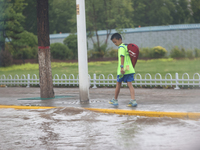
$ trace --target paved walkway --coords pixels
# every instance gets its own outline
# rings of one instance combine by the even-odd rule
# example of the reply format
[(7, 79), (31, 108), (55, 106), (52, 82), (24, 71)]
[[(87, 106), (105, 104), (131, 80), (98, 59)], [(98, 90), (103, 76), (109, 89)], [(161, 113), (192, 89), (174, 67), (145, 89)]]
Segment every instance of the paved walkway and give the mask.
[(5, 88), (1, 87), (0, 90), (0, 105), (31, 106), (37, 106), (60, 107), (77, 107), (92, 108), (121, 110), (149, 111), (160, 112), (186, 112), (188, 113), (193, 112), (197, 112), (200, 114), (200, 89), (183, 89), (179, 90), (169, 89), (159, 89), (153, 88), (155, 89), (136, 88), (135, 90), (138, 106), (131, 108), (126, 106), (130, 98), (129, 88), (123, 88), (121, 89), (118, 101), (119, 101), (119, 106), (115, 107), (109, 104), (108, 105), (108, 100), (112, 98), (114, 94), (115, 88), (104, 88), (90, 89), (90, 104), (80, 104), (79, 99), (79, 88), (54, 88), (55, 94), (59, 96), (62, 95), (69, 95), (74, 96), (69, 98), (64, 98), (45, 100), (17, 100), (23, 98), (40, 97), (40, 88), (11, 87)]

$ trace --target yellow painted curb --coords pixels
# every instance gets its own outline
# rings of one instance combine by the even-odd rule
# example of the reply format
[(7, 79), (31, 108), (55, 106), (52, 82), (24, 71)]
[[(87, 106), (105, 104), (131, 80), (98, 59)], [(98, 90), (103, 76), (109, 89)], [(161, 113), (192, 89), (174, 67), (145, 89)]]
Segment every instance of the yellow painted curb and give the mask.
[(4, 87), (5, 89), (6, 85), (0, 85), (0, 87)]
[[(129, 110), (113, 109), (109, 109), (91, 108), (82, 108), (87, 110), (94, 111), (104, 113), (109, 113), (123, 115), (135, 115), (139, 116), (154, 117), (168, 117), (175, 118), (186, 119), (190, 119), (195, 120), (200, 119), (200, 113), (198, 112), (167, 112), (149, 111), (145, 111)], [(60, 108), (64, 108), (62, 107), (54, 107), (36, 106), (26, 106), (8, 105), (0, 105), (0, 108), (6, 108), (23, 109), (45, 109)]]
[(168, 117), (175, 118), (186, 119), (190, 119), (195, 120), (200, 119), (200, 113), (196, 112), (166, 112), (150, 111), (144, 111), (128, 110), (111, 109), (106, 109), (90, 108), (85, 108), (85, 109), (98, 112), (107, 113), (111, 113), (123, 115), (135, 115), (139, 116), (156, 117)]
[(50, 107), (36, 106), (24, 106), (10, 105), (0, 105), (0, 108), (8, 108), (21, 109), (48, 109), (57, 108), (55, 107)]

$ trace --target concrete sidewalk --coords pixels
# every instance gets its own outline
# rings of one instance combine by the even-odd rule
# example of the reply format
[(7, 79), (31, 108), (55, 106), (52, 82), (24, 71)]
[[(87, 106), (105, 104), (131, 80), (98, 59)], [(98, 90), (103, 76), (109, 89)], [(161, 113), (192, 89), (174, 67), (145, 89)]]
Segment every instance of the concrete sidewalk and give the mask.
[(90, 89), (90, 104), (80, 104), (79, 99), (79, 88), (54, 88), (55, 95), (69, 95), (74, 97), (45, 100), (17, 100), (23, 98), (40, 97), (40, 88), (33, 88), (11, 87), (6, 88), (0, 88), (0, 105), (7, 105), (30, 106), (42, 106), (65, 107), (80, 107), (91, 108), (114, 109), (133, 110), (146, 111), (150, 111), (173, 112), (200, 112), (200, 89), (186, 89), (188, 90), (183, 89), (179, 90), (169, 89), (155, 89), (157, 88), (152, 89), (136, 88), (135, 92), (138, 105), (137, 107), (126, 107), (129, 101), (130, 97), (129, 88), (122, 88), (120, 92), (118, 102), (119, 100), (119, 106), (115, 107), (107, 103), (109, 99), (113, 98), (114, 94), (115, 88), (104, 88)]

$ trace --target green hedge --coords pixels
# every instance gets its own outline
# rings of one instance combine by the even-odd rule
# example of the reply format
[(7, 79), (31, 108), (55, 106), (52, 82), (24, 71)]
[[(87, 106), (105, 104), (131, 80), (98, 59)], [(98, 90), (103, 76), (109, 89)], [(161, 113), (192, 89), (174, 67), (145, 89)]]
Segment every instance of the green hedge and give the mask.
[[(149, 47), (144, 48), (140, 48), (139, 53), (139, 58), (162, 58), (167, 57), (176, 58), (189, 58), (200, 57), (200, 49), (195, 48), (194, 50), (189, 49), (187, 50), (183, 49), (185, 48), (173, 47), (170, 51), (170, 52), (166, 52), (168, 51), (164, 48), (160, 46), (157, 46), (153, 48), (147, 48)], [(170, 55), (166, 56), (168, 54), (167, 53)]]
[(139, 58), (153, 58), (153, 48), (149, 48), (147, 47), (145, 48), (140, 48), (139, 51)]
[(51, 51), (51, 57), (55, 59), (65, 60), (66, 59), (72, 59), (73, 54), (69, 48), (67, 48), (69, 47), (61, 43), (54, 43), (50, 45)]
[(168, 51), (164, 48), (160, 46), (157, 46), (152, 49), (152, 54), (153, 58), (163, 58), (167, 52)]
[[(139, 58), (146, 58), (150, 59), (155, 58), (164, 58), (168, 57), (175, 58), (189, 58), (200, 57), (200, 49), (195, 48), (194, 50), (189, 50), (191, 49), (186, 50), (183, 48), (173, 47), (169, 53), (165, 48), (164, 48), (160, 46), (155, 46), (157, 47), (150, 48), (146, 47), (142, 48), (139, 49)], [(103, 56), (106, 57), (117, 57), (118, 51), (117, 49), (112, 49), (112, 48), (108, 50), (107, 50), (105, 55)], [(98, 57), (97, 53), (96, 55), (95, 54), (96, 51), (90, 50), (92, 51), (88, 51), (88, 56), (89, 58), (93, 56), (93, 57), (94, 58), (98, 58)]]
[(13, 58), (18, 59), (22, 59), (20, 58), (26, 59), (30, 59), (37, 58), (38, 47), (37, 46), (33, 47), (26, 46), (26, 47), (20, 49), (13, 53)]
[(200, 49), (195, 48), (194, 51), (194, 56), (196, 57), (200, 57)]
[(185, 49), (184, 48), (180, 49), (178, 47), (174, 47), (170, 52), (170, 57), (175, 58), (185, 58), (186, 54), (185, 53)]
[(99, 58), (106, 57), (107, 53), (108, 53), (109, 49), (107, 49), (107, 44), (102, 44), (102, 46), (101, 44), (99, 48), (97, 43), (96, 43), (94, 44), (93, 45), (93, 49), (89, 50), (88, 53), (88, 58)]
[(118, 57), (118, 50), (116, 49), (112, 49), (107, 52), (107, 57)]
[(38, 43), (37, 36), (32, 33), (25, 31), (21, 33), (19, 39), (15, 40), (16, 39), (13, 39), (5, 44), (5, 50), (10, 52), (13, 58), (16, 59), (29, 59), (36, 58), (37, 56), (38, 47)]
[(73, 34), (70, 34), (69, 36), (64, 39), (63, 44), (65, 44), (67, 47), (68, 45), (68, 47), (72, 53), (70, 57), (73, 59), (77, 59), (78, 58), (78, 54), (77, 39), (77, 35)]
[(12, 61), (13, 61), (12, 57), (9, 51), (7, 50), (3, 50), (5, 51), (1, 50), (0, 53), (0, 66), (6, 67), (12, 65)]

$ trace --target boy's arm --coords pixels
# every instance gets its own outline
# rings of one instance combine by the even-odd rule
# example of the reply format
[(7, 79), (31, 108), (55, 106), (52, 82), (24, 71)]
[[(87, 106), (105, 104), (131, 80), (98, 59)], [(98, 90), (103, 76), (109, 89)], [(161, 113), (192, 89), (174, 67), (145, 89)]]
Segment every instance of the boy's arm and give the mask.
[[(124, 66), (124, 56), (121, 56), (121, 65)], [(121, 68), (121, 74), (124, 74), (125, 72), (122, 66)]]

